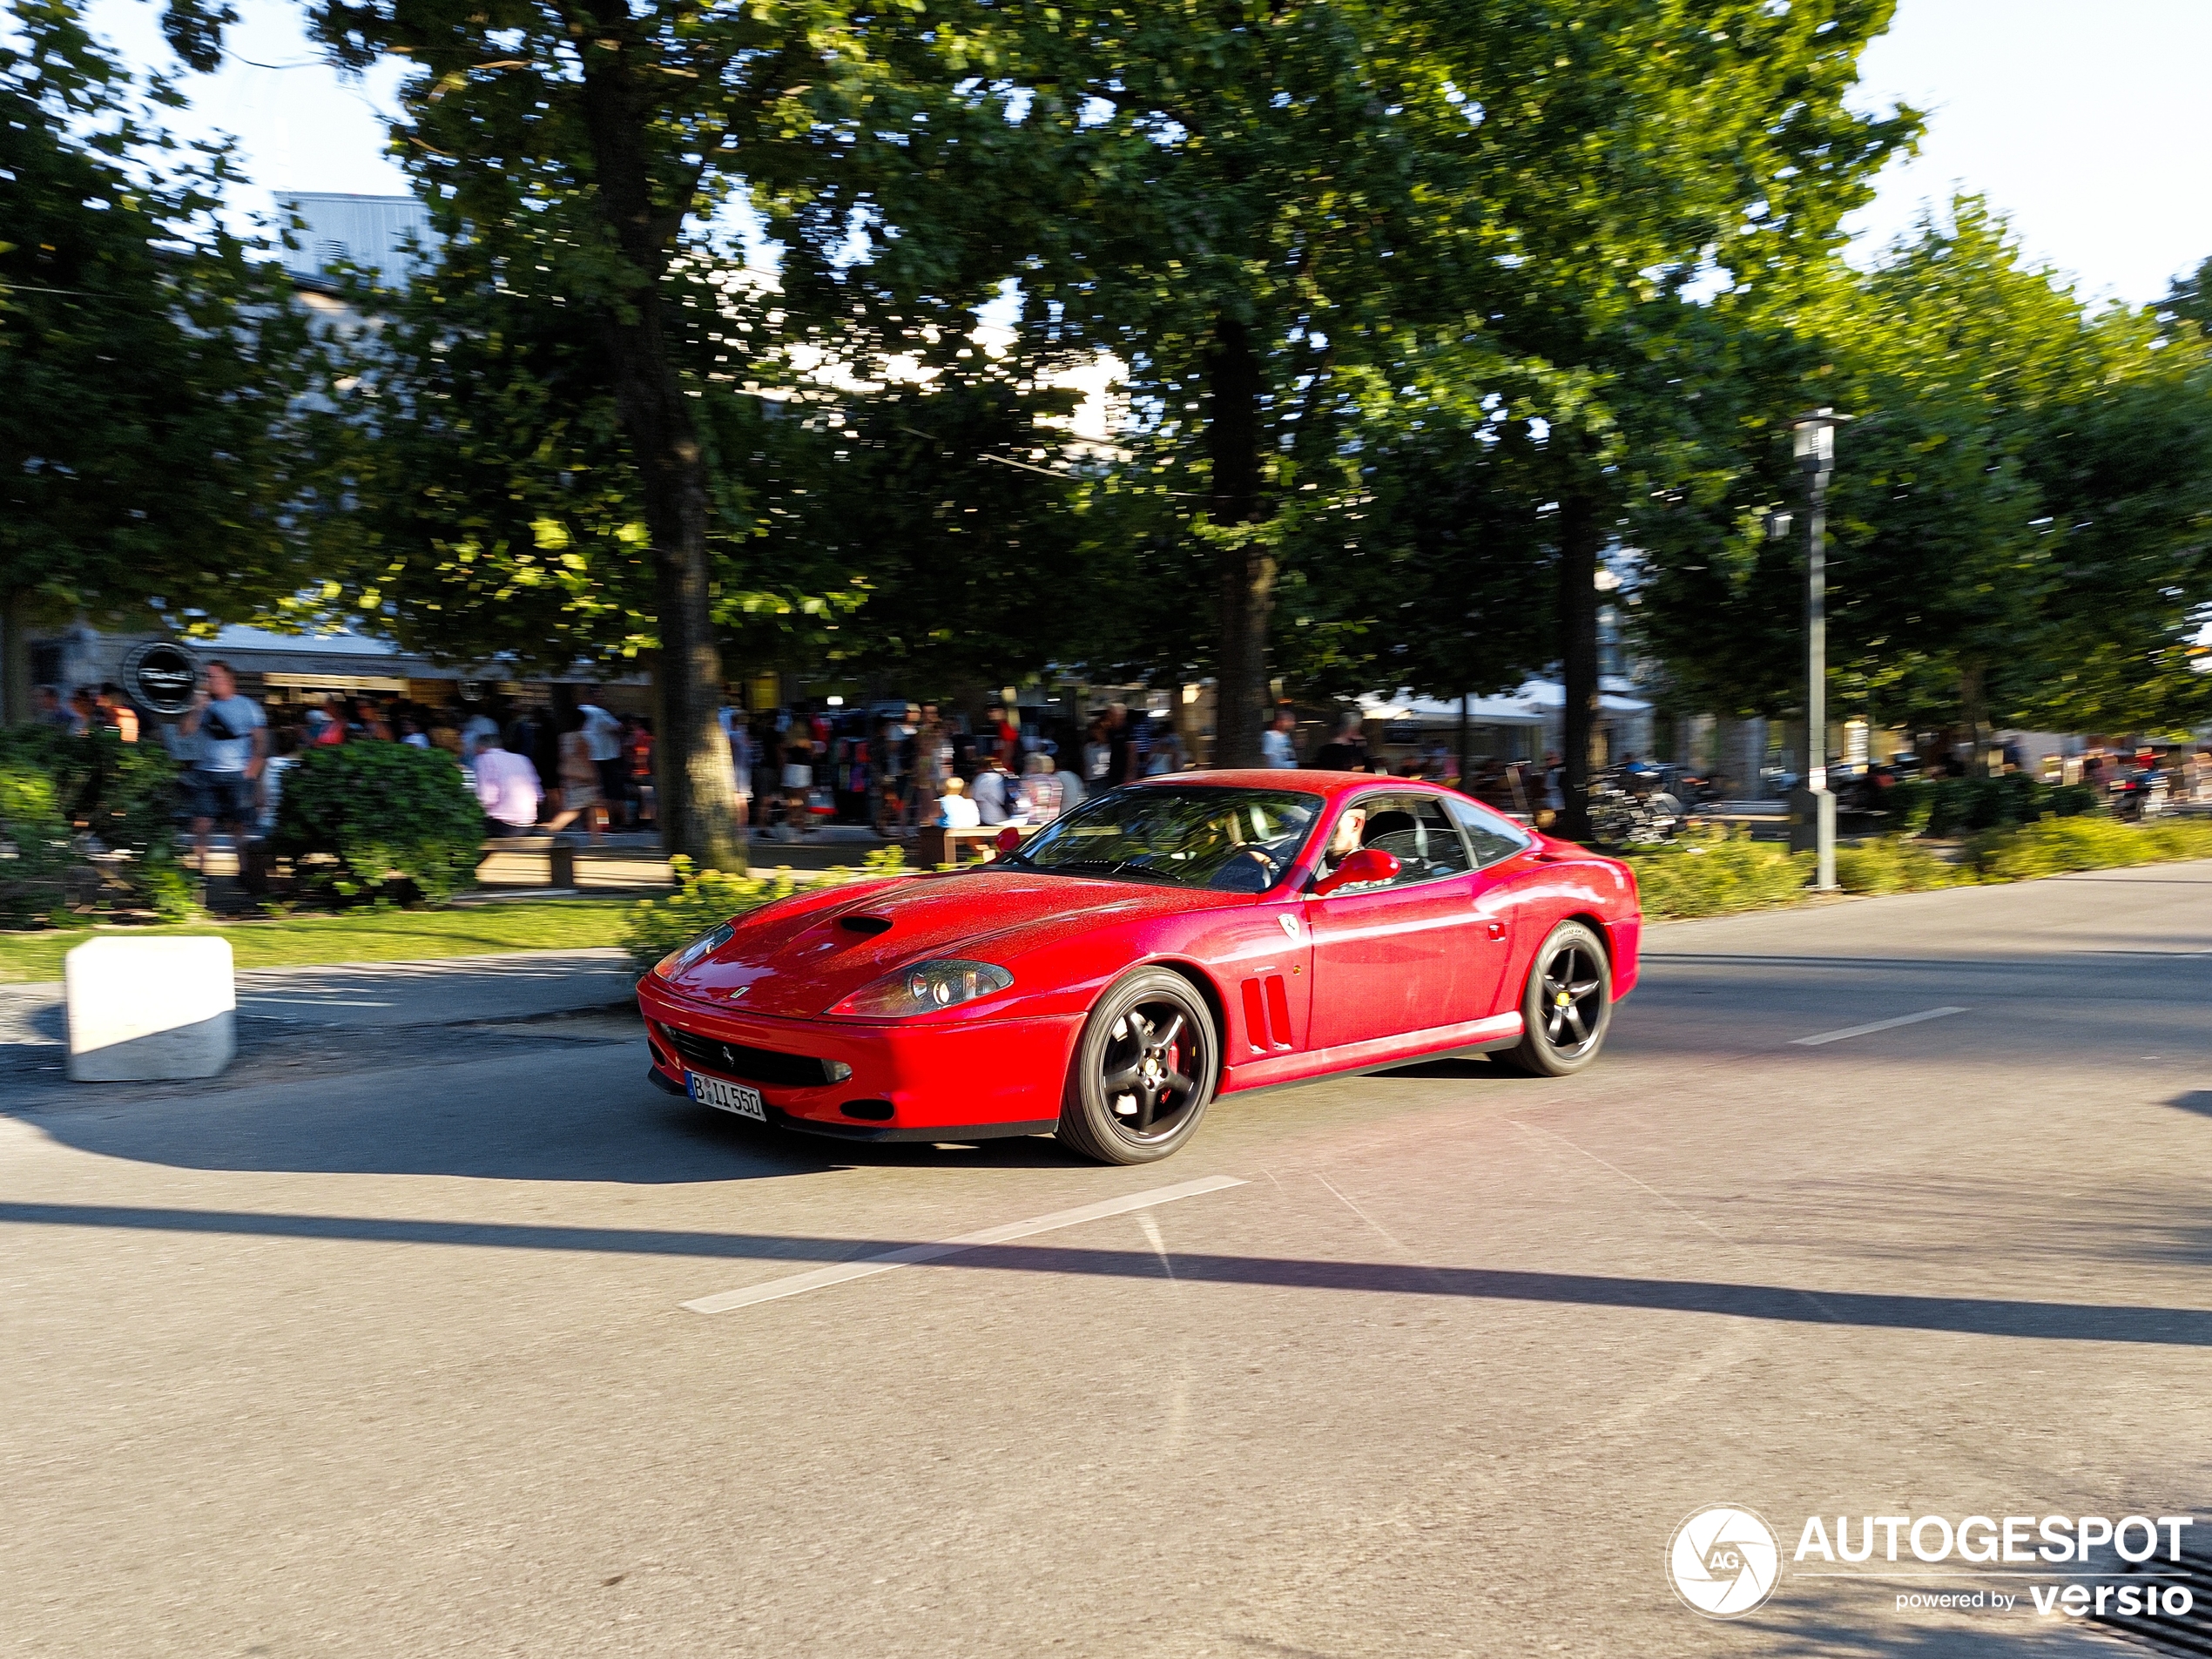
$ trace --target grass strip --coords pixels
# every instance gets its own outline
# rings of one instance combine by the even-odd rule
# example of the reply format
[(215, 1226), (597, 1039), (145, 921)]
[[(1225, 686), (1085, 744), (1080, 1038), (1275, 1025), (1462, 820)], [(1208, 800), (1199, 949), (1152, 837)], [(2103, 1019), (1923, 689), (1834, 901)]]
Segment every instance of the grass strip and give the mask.
[(230, 941), (239, 969), (442, 958), (548, 949), (577, 949), (621, 945), (633, 903), (624, 899), (517, 900), (448, 910), (363, 910), (334, 914), (165, 926), (47, 930), (0, 934), (0, 983), (58, 980), (67, 951), (94, 937), (220, 937)]

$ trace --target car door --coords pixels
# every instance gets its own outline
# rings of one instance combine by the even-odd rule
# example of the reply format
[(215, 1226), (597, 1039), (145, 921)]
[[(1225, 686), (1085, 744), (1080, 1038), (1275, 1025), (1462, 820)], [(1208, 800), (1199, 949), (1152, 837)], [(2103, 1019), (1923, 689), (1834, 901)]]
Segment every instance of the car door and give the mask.
[(1466, 843), (1444, 810), (1442, 797), (1427, 793), (1378, 792), (1356, 798), (1340, 810), (1366, 814), (1360, 844), (1389, 852), (1399, 860), (1399, 874), (1390, 882), (1343, 889), (1305, 901), (1314, 962), (1309, 1027), (1312, 1049), (1333, 1049), (1475, 1020), (1488, 1013), (1484, 968), (1502, 948), (1485, 937), (1489, 917), (1476, 905), (1476, 879)]
[(1468, 800), (1447, 796), (1443, 806), (1466, 840), (1474, 872), (1471, 900), (1480, 934), (1480, 954), (1469, 961), (1466, 989), (1476, 1019), (1518, 1007), (1521, 986), (1506, 981), (1505, 970), (1522, 942), (1523, 902), (1528, 895), (1530, 869), (1521, 855), (1535, 844), (1534, 838), (1511, 819)]

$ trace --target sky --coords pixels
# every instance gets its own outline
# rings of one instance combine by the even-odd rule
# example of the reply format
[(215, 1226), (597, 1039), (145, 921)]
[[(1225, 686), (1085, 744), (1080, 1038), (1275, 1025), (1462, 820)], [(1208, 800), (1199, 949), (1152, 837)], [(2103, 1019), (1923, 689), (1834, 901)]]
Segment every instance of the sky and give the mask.
[[(2084, 296), (2147, 304), (2212, 252), (2212, 0), (1899, 0), (1892, 30), (1864, 55), (1859, 107), (1910, 104), (1928, 116), (1921, 153), (1884, 172), (1874, 202), (1849, 221), (1861, 262), (1958, 187), (1980, 192), (2009, 218), (2028, 252), (2072, 279)], [(290, 191), (405, 194), (407, 180), (388, 156), (379, 109), (390, 110), (396, 64), (348, 82), (315, 62), (292, 0), (239, 0), (243, 22), (228, 41), (232, 59), (216, 77), (185, 78), (195, 108), (179, 131), (224, 129), (241, 139), (256, 192), (245, 205), (266, 210), (273, 193)], [(152, 0), (97, 0), (94, 23), (134, 64), (169, 65)]]

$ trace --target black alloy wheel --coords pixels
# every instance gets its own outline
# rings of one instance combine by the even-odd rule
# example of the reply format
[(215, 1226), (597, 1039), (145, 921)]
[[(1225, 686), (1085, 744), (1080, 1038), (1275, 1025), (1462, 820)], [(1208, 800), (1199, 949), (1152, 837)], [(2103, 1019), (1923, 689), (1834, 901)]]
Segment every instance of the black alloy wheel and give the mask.
[(1171, 1154), (1193, 1135), (1217, 1086), (1219, 1041), (1211, 1012), (1193, 983), (1175, 971), (1141, 968), (1109, 987), (1094, 1008), (1077, 1047), (1058, 1131), (1062, 1142), (1083, 1156), (1105, 1163), (1129, 1164), (1151, 1162)]
[(1509, 1068), (1534, 1076), (1563, 1076), (1580, 1071), (1596, 1059), (1608, 1029), (1612, 1001), (1609, 960), (1602, 941), (1587, 924), (1568, 921), (1554, 928), (1535, 954), (1521, 1007), (1525, 1029), (1521, 1044), (1494, 1057)]

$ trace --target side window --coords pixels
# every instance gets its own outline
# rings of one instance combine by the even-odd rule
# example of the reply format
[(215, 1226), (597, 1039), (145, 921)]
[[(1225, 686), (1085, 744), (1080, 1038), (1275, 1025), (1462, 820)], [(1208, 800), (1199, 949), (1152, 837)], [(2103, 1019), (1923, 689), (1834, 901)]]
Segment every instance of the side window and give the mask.
[(1481, 868), (1503, 860), (1531, 845), (1529, 839), (1509, 822), (1494, 817), (1469, 802), (1447, 799), (1445, 805), (1472, 848), (1475, 867)]
[(1468, 873), (1472, 867), (1465, 846), (1438, 797), (1425, 795), (1367, 797), (1353, 804), (1355, 809), (1365, 809), (1366, 815), (1360, 834), (1360, 845), (1389, 853), (1399, 861), (1399, 873), (1392, 882), (1377, 886), (1404, 887)]

